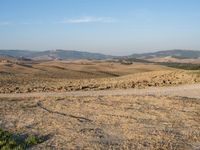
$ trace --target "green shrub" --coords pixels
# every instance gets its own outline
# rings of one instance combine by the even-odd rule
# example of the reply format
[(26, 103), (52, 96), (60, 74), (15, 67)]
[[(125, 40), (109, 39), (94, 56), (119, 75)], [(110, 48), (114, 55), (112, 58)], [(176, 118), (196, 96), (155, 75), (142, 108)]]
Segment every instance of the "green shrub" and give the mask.
[(42, 142), (42, 140), (33, 135), (27, 135), (29, 136), (22, 137), (19, 135), (15, 135), (7, 131), (5, 131), (1, 129), (0, 130), (0, 150), (21, 150), (26, 149), (26, 148), (37, 144)]
[(39, 142), (37, 138), (35, 136), (31, 135), (30, 135), (26, 138), (25, 143), (28, 145), (34, 145), (38, 143)]

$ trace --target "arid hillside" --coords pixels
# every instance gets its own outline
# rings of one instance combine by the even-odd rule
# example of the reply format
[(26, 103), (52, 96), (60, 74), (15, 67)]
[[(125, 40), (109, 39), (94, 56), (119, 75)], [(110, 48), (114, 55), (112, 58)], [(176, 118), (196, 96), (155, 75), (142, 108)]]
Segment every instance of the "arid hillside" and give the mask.
[(154, 86), (158, 86), (173, 85), (199, 82), (199, 71), (187, 71), (175, 69), (159, 65), (140, 63), (126, 64), (122, 64), (118, 62), (110, 61), (97, 61), (79, 60), (74, 61), (8, 61), (6, 62), (4, 61), (0, 63), (0, 93), (15, 93), (38, 92), (45, 92), (52, 91), (57, 92), (83, 90), (101, 90), (105, 89), (128, 88), (142, 88)]

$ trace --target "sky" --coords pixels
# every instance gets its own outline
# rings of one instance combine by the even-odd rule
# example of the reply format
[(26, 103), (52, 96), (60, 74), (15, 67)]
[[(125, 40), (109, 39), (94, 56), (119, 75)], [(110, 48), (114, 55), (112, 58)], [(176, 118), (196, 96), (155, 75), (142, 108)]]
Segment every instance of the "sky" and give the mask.
[(0, 49), (14, 49), (37, 50), (50, 50), (55, 49), (78, 50), (116, 55), (122, 55), (154, 51), (175, 49), (200, 50), (200, 0), (0, 0)]

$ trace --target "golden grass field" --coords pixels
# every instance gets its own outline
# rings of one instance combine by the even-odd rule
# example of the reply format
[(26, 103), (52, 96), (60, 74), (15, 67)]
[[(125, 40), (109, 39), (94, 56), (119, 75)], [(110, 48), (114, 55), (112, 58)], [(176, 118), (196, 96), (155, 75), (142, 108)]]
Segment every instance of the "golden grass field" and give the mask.
[(48, 92), (55, 92), (60, 93), (74, 91), (83, 91), (88, 92), (92, 91), (122, 89), (120, 90), (133, 89), (139, 89), (153, 87), (174, 86), (182, 84), (194, 84), (200, 82), (200, 72), (180, 70), (153, 64), (135, 63), (127, 65), (112, 61), (94, 61), (88, 60), (66, 61), (26, 61), (11, 60), (0, 62), (0, 94), (31, 93), (37, 93), (34, 97), (23, 97), (18, 98), (10, 97), (0, 98), (0, 128), (14, 133), (39, 135), (48, 137), (45, 141), (29, 149), (103, 149), (123, 149), (127, 150), (131, 149), (142, 150), (196, 150), (200, 149), (200, 98), (193, 98), (177, 96), (160, 96), (156, 95), (148, 96), (137, 95), (115, 96), (111, 94), (110, 96), (56, 96), (40, 96), (39, 93)]

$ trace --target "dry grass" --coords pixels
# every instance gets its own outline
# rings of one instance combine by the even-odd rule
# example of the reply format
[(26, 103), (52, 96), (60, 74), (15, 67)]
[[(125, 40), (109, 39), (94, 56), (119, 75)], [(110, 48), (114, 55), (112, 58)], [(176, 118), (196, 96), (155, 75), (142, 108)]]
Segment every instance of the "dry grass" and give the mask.
[(50, 139), (34, 148), (51, 149), (131, 149), (146, 150), (153, 149), (161, 150), (200, 149), (200, 99), (192, 99), (181, 97), (175, 97), (171, 98), (165, 97), (154, 97), (150, 96), (142, 97), (128, 96), (124, 97), (120, 96), (108, 96), (104, 97), (70, 97), (38, 99), (1, 99), (0, 110), (0, 123), (1, 127), (14, 131), (46, 135), (51, 133), (52, 137)]
[(23, 76), (29, 75), (30, 76), (37, 76), (41, 78), (47, 78), (74, 79), (79, 79), (98, 78), (113, 77), (125, 75), (130, 74), (145, 72), (163, 70), (170, 70), (167, 67), (150, 64), (145, 64), (137, 63), (130, 65), (123, 65), (119, 63), (114, 62), (100, 61), (91, 61), (81, 60), (79, 61), (56, 61), (40, 62), (34, 61), (10, 62), (0, 63), (0, 72), (6, 72), (16, 76), (19, 74)]
[(200, 81), (199, 77), (195, 71), (182, 71), (175, 69), (170, 68), (157, 65), (136, 63), (131, 65), (123, 65), (115, 62), (97, 61), (61, 61), (39, 62), (29, 62), (23, 63), (25, 62), (10, 63), (0, 63), (0, 93), (21, 93), (32, 92), (65, 91), (88, 90), (117, 89), (115, 88), (143, 88), (153, 86), (159, 86), (174, 85), (188, 83), (194, 83)]

